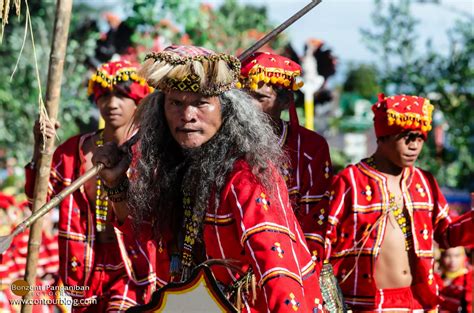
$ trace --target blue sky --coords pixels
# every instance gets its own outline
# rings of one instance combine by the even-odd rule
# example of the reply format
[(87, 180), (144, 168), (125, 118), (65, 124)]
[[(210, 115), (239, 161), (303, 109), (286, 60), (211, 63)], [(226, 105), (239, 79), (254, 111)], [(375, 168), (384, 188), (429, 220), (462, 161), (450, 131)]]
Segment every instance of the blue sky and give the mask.
[[(324, 0), (319, 5), (289, 28), (287, 32), (291, 39), (295, 49), (302, 51), (306, 38), (313, 37), (321, 39), (327, 43), (342, 62), (353, 61), (370, 62), (374, 57), (361, 40), (360, 29), (372, 27), (370, 16), (374, 8), (373, 0)], [(446, 30), (453, 26), (456, 19), (465, 16), (469, 16), (474, 19), (474, 0), (443, 0), (440, 5), (413, 3), (412, 8), (412, 13), (420, 22), (418, 29), (422, 44), (427, 38), (432, 38), (433, 46), (441, 51), (449, 51), (448, 40)], [(241, 2), (267, 6), (270, 18), (275, 24), (279, 24), (310, 1), (296, 0), (289, 1), (285, 0), (244, 0)], [(217, 5), (223, 1), (209, 0), (203, 2), (212, 3)]]

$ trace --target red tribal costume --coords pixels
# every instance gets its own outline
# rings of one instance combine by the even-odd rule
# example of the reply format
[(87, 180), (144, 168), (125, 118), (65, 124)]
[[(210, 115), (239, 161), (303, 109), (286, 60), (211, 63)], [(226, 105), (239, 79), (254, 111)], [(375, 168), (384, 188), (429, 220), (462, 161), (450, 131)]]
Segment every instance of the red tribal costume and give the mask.
[[(283, 146), (289, 157), (289, 163), (284, 164), (282, 171), (287, 185), (293, 210), (300, 224), (307, 220), (313, 220), (310, 213), (323, 197), (329, 187), (332, 177), (332, 166), (327, 142), (322, 136), (299, 125), (294, 101), (292, 99), (289, 106), (290, 116), (290, 122), (282, 122), (282, 130), (279, 143)], [(286, 57), (269, 53), (257, 52), (243, 62), (240, 77), (240, 87), (256, 90), (261, 82), (276, 88), (280, 88), (295, 91), (302, 87), (302, 82), (296, 82), (297, 77), (301, 74), (301, 66)], [(304, 233), (313, 256), (321, 255), (323, 250), (323, 238), (320, 233), (312, 232)], [(316, 217), (318, 226), (322, 227), (323, 221)]]
[[(97, 204), (91, 204), (83, 186), (62, 201), (59, 207), (59, 227), (60, 275), (66, 289), (66, 294), (83, 302), (73, 307), (78, 311), (87, 310), (91, 312), (122, 311), (138, 303), (144, 303), (154, 288), (155, 278), (146, 254), (149, 248), (145, 243), (132, 242), (125, 246), (118, 235), (116, 242), (106, 243), (98, 243), (96, 240), (98, 224), (103, 223), (97, 215)], [(85, 155), (83, 144), (95, 133), (89, 133), (72, 137), (58, 147), (53, 156), (49, 186), (49, 198), (60, 192), (85, 172)], [(150, 88), (143, 79), (138, 77), (135, 68), (129, 62), (112, 62), (102, 65), (92, 77), (89, 83), (89, 94), (95, 101), (108, 90), (113, 90), (118, 83), (130, 81), (126, 95), (137, 103), (150, 92)], [(28, 197), (32, 199), (36, 172), (31, 166), (26, 166), (26, 182), (25, 191)], [(91, 306), (91, 299), (95, 299), (97, 304)], [(133, 266), (131, 261), (133, 257)]]
[[(202, 249), (193, 249), (194, 243), (198, 241), (198, 220), (192, 207), (192, 199), (185, 196), (183, 200), (185, 232), (181, 251), (182, 277), (186, 278), (187, 270), (197, 263), (210, 259), (236, 260), (238, 266), (244, 274), (251, 270), (255, 275), (258, 286), (255, 304), (247, 295), (243, 295), (243, 312), (321, 312), (323, 306), (319, 287), (318, 274), (298, 222), (291, 207), (285, 182), (275, 169), (270, 167), (270, 179), (274, 187), (272, 191), (267, 191), (254, 175), (248, 163), (241, 159), (235, 162), (233, 169), (227, 176), (225, 183), (220, 191), (219, 205), (214, 204), (215, 197), (211, 195), (204, 220), (202, 236)], [(221, 54), (199, 47), (171, 46), (162, 52), (151, 54), (143, 67), (143, 71), (160, 90), (174, 90), (189, 91), (211, 96), (216, 96), (231, 88), (235, 81), (239, 72), (239, 61), (233, 56)], [(169, 281), (169, 260), (173, 257), (162, 247), (171, 246), (165, 234), (161, 234), (165, 242), (158, 242), (158, 248), (156, 269), (159, 279), (163, 279), (162, 283)], [(228, 269), (222, 267), (212, 266), (212, 270), (217, 280), (229, 290), (240, 277)], [(130, 240), (136, 240), (130, 225), (132, 220), (128, 218), (120, 228), (124, 234), (125, 245)], [(176, 230), (169, 237), (179, 237)], [(143, 226), (140, 230), (140, 235), (144, 234)], [(149, 229), (149, 239), (153, 235)]]
[[(204, 229), (204, 248), (207, 259), (216, 259), (237, 260), (242, 271), (246, 272), (251, 268), (255, 274), (259, 288), (256, 303), (252, 305), (250, 299), (244, 299), (242, 312), (322, 312), (322, 300), (319, 288), (318, 276), (315, 270), (315, 265), (308, 250), (301, 230), (289, 204), (287, 192), (283, 180), (279, 175), (275, 175), (275, 194), (269, 195), (256, 180), (247, 164), (242, 161), (238, 161), (229, 177), (221, 195), (219, 208), (210, 206), (206, 214)], [(169, 282), (169, 263), (170, 257), (160, 242), (156, 267), (159, 285)], [(213, 266), (212, 269), (216, 279), (229, 288), (238, 278), (237, 275), (224, 268)], [(136, 241), (130, 217), (118, 228), (122, 231), (125, 244)], [(141, 227), (140, 234), (146, 241), (145, 230)], [(151, 237), (151, 229), (146, 231)]]
[[(22, 298), (13, 294), (10, 288), (13, 282), (23, 278), (25, 274), (28, 247), (29, 229), (28, 229), (14, 238), (9, 249), (2, 254), (2, 259), (0, 263), (0, 312), (15, 312), (20, 310), (21, 304), (13, 302)], [(55, 236), (43, 231), (42, 236), (42, 242), (39, 250), (36, 286), (41, 287), (42, 290), (35, 291), (33, 299), (54, 299), (54, 296), (50, 296), (48, 288), (53, 285), (59, 266), (57, 235)], [(29, 215), (26, 210), (29, 210), (25, 203), (17, 203), (13, 196), (9, 196), (0, 192), (0, 209), (5, 216), (1, 216), (3, 229), (8, 233)], [(53, 305), (42, 304), (33, 306), (33, 312), (53, 312)]]
[[(443, 248), (461, 245), (470, 245), (474, 244), (473, 219), (473, 212), (467, 213), (454, 220), (449, 217), (449, 207), (434, 177), (430, 174), (416, 167), (404, 168), (401, 180), (401, 189), (403, 193), (403, 201), (410, 215), (409, 222), (414, 253), (413, 282), (412, 287), (384, 290), (378, 289), (374, 281), (375, 265), (379, 254), (391, 207), (386, 177), (371, 165), (371, 159), (366, 159), (355, 165), (351, 165), (338, 174), (330, 190), (328, 202), (325, 200), (319, 208), (323, 215), (328, 211), (328, 225), (326, 235), (326, 257), (334, 266), (336, 276), (342, 281), (341, 286), (346, 302), (353, 310), (376, 312), (389, 308), (400, 311), (436, 309), (438, 302), (438, 293), (433, 270), (433, 239)], [(376, 134), (381, 136), (399, 133), (405, 130), (421, 130), (425, 135), (430, 128), (432, 106), (424, 98), (403, 96), (384, 98), (374, 105)]]
[(442, 276), (447, 276), (451, 281), (448, 285), (442, 286), (443, 281), (441, 280), (440, 293), (442, 300), (440, 307), (440, 312), (472, 312), (472, 286), (473, 282), (472, 269), (470, 266), (462, 268), (462, 270), (452, 273), (448, 272)]

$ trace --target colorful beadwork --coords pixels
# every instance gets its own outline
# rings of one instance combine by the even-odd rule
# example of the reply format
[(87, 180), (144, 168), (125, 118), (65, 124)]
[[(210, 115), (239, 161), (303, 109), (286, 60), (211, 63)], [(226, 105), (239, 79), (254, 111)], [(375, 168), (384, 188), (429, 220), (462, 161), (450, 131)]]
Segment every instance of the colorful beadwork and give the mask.
[(294, 311), (298, 311), (300, 304), (296, 299), (295, 295), (292, 293), (289, 294), (289, 299), (286, 299), (285, 302), (286, 305), (291, 305), (291, 307), (293, 310)]
[(410, 250), (413, 244), (412, 233), (410, 224), (408, 219), (405, 215), (403, 208), (400, 208), (397, 206), (394, 194), (390, 193), (389, 206), (390, 211), (392, 211), (395, 218), (403, 233), (405, 238), (405, 242), (406, 250)]
[(256, 199), (256, 202), (262, 205), (263, 209), (267, 211), (269, 206), (270, 206), (270, 202), (266, 199), (266, 197), (265, 193), (262, 192), (260, 195), (260, 197)]
[(192, 258), (193, 247), (197, 239), (199, 231), (199, 223), (198, 216), (194, 212), (191, 205), (191, 200), (189, 196), (183, 196), (184, 218), (184, 241), (182, 255), (181, 263), (182, 267), (182, 274), (181, 281), (186, 280), (189, 276), (191, 269), (193, 265), (193, 256)]
[[(97, 232), (102, 232), (106, 229), (106, 224), (108, 205), (108, 198), (103, 189), (103, 184), (98, 174), (96, 180), (96, 203), (95, 207), (96, 223), (96, 228)], [(103, 133), (103, 129), (99, 134), (99, 139), (95, 143), (96, 147), (100, 147), (104, 145)]]
[(281, 247), (281, 244), (279, 242), (275, 242), (271, 249), (273, 251), (277, 252), (279, 257), (282, 258), (283, 258), (284, 251)]

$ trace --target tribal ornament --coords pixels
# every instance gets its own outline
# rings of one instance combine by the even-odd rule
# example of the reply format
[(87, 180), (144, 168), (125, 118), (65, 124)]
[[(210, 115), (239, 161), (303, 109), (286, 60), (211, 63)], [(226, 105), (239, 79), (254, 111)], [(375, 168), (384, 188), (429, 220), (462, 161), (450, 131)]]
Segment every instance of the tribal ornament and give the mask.
[(202, 94), (206, 96), (216, 96), (232, 88), (237, 81), (238, 76), (240, 72), (240, 62), (236, 57), (226, 54), (219, 54), (211, 50), (200, 47), (192, 46), (177, 46), (173, 45), (166, 48), (164, 51), (151, 53), (146, 56), (144, 65), (141, 69), (139, 74), (146, 78), (149, 84), (163, 91), (175, 90), (193, 92)]

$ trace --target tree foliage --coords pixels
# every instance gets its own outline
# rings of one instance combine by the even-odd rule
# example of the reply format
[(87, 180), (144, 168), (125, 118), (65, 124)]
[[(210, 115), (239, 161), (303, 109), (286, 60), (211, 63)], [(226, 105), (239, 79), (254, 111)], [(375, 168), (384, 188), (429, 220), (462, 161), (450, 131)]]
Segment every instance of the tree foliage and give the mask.
[(437, 149), (433, 140), (433, 133), (425, 146), (424, 152), (420, 159), (421, 166), (434, 174), (442, 185), (458, 188), (474, 190), (474, 160), (473, 156), (474, 148), (474, 97), (472, 92), (474, 84), (474, 71), (472, 55), (474, 55), (474, 33), (472, 29), (472, 18), (461, 18), (448, 33), (451, 49), (447, 54), (443, 54), (432, 47), (429, 40), (426, 44), (426, 54), (415, 50), (417, 39), (416, 26), (418, 22), (410, 13), (410, 0), (385, 1), (375, 0), (376, 8), (372, 17), (374, 29), (362, 31), (368, 46), (380, 59), (379, 77), (383, 89), (391, 94), (396, 93), (416, 94), (430, 98), (435, 106), (435, 110), (440, 110), (443, 114), (449, 128), (446, 131), (447, 142), (442, 149)]
[[(6, 157), (16, 157), (21, 165), (31, 157), (33, 144), (32, 128), (38, 113), (38, 85), (35, 73), (35, 64), (32, 44), (28, 33), (24, 49), (12, 80), (10, 80), (22, 46), (25, 29), (25, 8), (23, 5), (20, 18), (11, 18), (5, 30), (3, 42), (0, 46), (0, 74), (3, 78), (0, 82), (0, 149), (6, 150)], [(86, 90), (85, 81), (87, 69), (84, 62), (87, 55), (92, 51), (97, 35), (94, 31), (80, 29), (88, 19), (87, 7), (81, 6), (75, 6), (72, 18), (61, 92), (61, 101), (59, 107), (59, 119), (62, 125), (58, 133), (60, 139), (66, 138), (79, 131), (79, 125), (87, 123), (90, 115), (90, 104), (86, 97)], [(52, 0), (30, 2), (31, 21), (33, 30), (42, 90), (45, 91), (56, 3)]]

